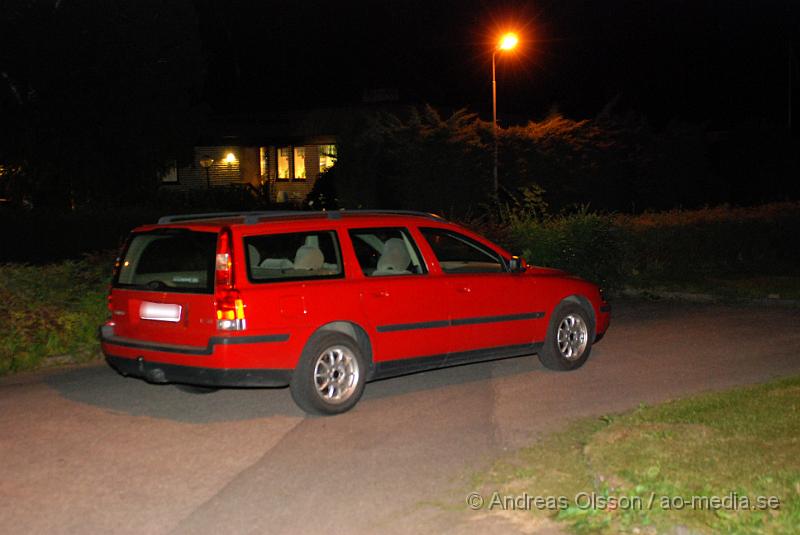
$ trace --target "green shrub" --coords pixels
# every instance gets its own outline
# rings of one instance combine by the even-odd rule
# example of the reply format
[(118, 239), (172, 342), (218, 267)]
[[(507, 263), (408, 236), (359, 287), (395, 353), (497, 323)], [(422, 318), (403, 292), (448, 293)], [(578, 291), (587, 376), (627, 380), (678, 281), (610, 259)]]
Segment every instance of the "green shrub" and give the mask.
[(79, 358), (90, 358), (98, 353), (97, 328), (106, 317), (105, 299), (110, 273), (111, 255), (99, 255), (76, 261), (69, 261), (41, 266), (18, 264), (0, 264), (0, 314), (5, 320), (4, 328), (0, 332), (0, 374), (34, 368), (48, 357), (67, 354)]
[(516, 247), (514, 252), (519, 252), (532, 264), (558, 268), (580, 276), (608, 288), (616, 287), (619, 283), (619, 266), (620, 250), (619, 230), (610, 217), (593, 213), (581, 212), (575, 214), (546, 219), (542, 221), (533, 219), (521, 220), (512, 223), (511, 238)]
[(674, 211), (634, 216), (596, 214), (583, 210), (573, 214), (543, 218), (514, 216), (509, 221), (509, 246), (514, 252), (523, 254), (530, 263), (563, 269), (614, 290), (624, 286), (645, 287), (663, 282), (683, 282), (702, 281), (709, 278), (744, 275), (793, 275), (800, 271), (800, 249), (796, 245), (796, 237), (800, 235), (800, 203), (776, 203), (753, 208), (733, 208), (725, 206), (691, 211)]
[(800, 248), (794, 246), (796, 236), (800, 235), (800, 203), (776, 203), (752, 208), (732, 208), (726, 206), (689, 211), (674, 211), (636, 216), (616, 216), (615, 223), (625, 230), (624, 248), (631, 253), (627, 255), (627, 274), (631, 276), (657, 279), (688, 280), (711, 276), (722, 276), (736, 274), (768, 274), (779, 275), (796, 273), (800, 264)]

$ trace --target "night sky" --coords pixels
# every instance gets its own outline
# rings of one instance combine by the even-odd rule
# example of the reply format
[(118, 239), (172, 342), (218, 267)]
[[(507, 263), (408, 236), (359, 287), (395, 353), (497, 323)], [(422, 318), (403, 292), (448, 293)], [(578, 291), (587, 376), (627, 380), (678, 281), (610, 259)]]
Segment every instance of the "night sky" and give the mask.
[(555, 108), (574, 118), (593, 117), (613, 100), (616, 112), (638, 111), (656, 125), (677, 119), (724, 128), (744, 122), (787, 124), (790, 72), (796, 89), (798, 78), (799, 3), (787, 0), (597, 1), (380, 0), (368, 2), (196, 1), (207, 71), (205, 99), (215, 113), (244, 112), (359, 104), (365, 92), (386, 89), (397, 92), (403, 103), (427, 102), (446, 109), (469, 108), (489, 118), (491, 111), (491, 51), (495, 37), (504, 29), (517, 29), (523, 39), (520, 49), (498, 59), (498, 103), (501, 120), (521, 122), (542, 117)]

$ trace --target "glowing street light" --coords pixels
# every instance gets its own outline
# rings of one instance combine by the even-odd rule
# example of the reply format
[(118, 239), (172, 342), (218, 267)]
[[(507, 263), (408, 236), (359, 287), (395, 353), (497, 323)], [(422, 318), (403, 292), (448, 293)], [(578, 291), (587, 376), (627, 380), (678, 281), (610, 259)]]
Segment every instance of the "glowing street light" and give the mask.
[(502, 50), (510, 50), (516, 47), (519, 41), (518, 37), (514, 32), (510, 32), (503, 35), (499, 43), (498, 48)]
[(516, 33), (510, 32), (502, 35), (495, 48), (492, 55), (492, 88), (493, 110), (493, 127), (494, 149), (493, 182), (493, 190), (496, 198), (499, 190), (498, 171), (498, 149), (497, 126), (497, 108), (496, 85), (496, 56), (499, 51), (509, 51), (514, 49), (519, 43), (519, 39)]

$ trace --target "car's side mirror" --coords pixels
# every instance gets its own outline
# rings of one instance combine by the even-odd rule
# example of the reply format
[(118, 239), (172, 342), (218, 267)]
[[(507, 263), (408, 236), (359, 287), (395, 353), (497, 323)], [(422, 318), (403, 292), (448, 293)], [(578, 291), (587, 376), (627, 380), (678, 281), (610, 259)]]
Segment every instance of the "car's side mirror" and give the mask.
[(528, 265), (524, 258), (517, 256), (512, 256), (509, 262), (509, 269), (512, 273), (516, 273), (523, 272), (527, 269)]

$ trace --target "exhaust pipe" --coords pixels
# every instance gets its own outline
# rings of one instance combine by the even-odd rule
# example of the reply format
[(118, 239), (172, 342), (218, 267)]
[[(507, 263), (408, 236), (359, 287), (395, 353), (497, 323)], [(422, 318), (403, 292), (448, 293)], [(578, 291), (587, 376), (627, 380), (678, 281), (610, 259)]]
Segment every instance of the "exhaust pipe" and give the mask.
[(158, 368), (152, 368), (146, 372), (147, 381), (153, 383), (167, 383), (166, 375), (162, 369)]

